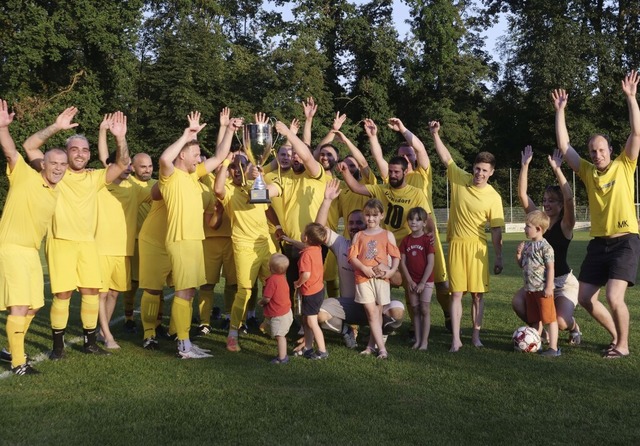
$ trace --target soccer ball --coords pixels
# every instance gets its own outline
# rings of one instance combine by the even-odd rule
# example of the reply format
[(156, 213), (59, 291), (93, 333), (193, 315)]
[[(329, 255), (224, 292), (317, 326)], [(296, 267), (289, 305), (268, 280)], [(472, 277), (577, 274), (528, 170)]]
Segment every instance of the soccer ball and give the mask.
[(538, 351), (541, 346), (541, 339), (538, 333), (534, 328), (527, 326), (517, 328), (512, 337), (515, 351), (520, 352), (533, 353)]

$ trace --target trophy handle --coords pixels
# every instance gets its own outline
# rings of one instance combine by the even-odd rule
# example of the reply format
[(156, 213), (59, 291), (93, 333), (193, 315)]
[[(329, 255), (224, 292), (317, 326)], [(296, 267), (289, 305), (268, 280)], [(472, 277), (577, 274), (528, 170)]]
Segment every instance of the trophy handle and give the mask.
[[(277, 153), (276, 144), (281, 137), (281, 136), (276, 130), (275, 134), (276, 133), (275, 137), (272, 142), (272, 152), (273, 150), (276, 154)], [(273, 129), (275, 129), (275, 125), (277, 121), (278, 120), (274, 117), (269, 117), (269, 122)]]

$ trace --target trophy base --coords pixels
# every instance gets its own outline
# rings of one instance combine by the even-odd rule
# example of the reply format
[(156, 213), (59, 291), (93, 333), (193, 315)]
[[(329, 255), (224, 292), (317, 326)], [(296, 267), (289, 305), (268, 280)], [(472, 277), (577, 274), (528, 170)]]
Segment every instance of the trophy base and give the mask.
[(266, 189), (250, 189), (250, 196), (249, 203), (254, 204), (270, 204), (271, 202), (269, 198), (269, 191)]

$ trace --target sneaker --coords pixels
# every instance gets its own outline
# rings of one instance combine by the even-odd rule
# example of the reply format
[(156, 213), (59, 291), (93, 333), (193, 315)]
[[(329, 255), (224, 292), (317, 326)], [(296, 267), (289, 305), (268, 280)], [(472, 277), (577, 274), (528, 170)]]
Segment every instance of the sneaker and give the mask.
[(221, 308), (216, 306), (212, 308), (211, 318), (215, 320), (217, 320), (221, 318)]
[(329, 355), (327, 351), (322, 352), (320, 351), (316, 351), (315, 354), (315, 358), (313, 359), (324, 360), (328, 359)]
[(259, 331), (260, 323), (256, 317), (251, 317), (246, 320), (246, 325), (249, 330), (253, 332), (257, 332)]
[(303, 349), (302, 356), (306, 359), (311, 359), (313, 360), (318, 359), (316, 354), (312, 348), (304, 350)]
[(581, 341), (581, 337), (582, 333), (578, 330), (574, 330), (570, 332), (569, 340), (569, 344), (572, 345), (580, 345)]
[(199, 325), (196, 331), (196, 336), (205, 336), (211, 333), (212, 331), (212, 329), (210, 325), (202, 324), (203, 325)]
[(388, 334), (386, 335), (390, 334), (395, 330), (394, 326), (397, 322), (397, 320), (389, 316), (388, 315), (388, 319), (386, 318), (385, 317), (386, 322), (383, 325), (383, 330), (382, 328), (383, 333)]
[(155, 337), (151, 337), (144, 339), (144, 340), (142, 345), (144, 349), (149, 350), (155, 350), (159, 347), (159, 343)]
[(49, 359), (55, 361), (60, 360), (65, 358), (65, 355), (64, 350), (57, 350), (53, 349), (49, 354)]
[(236, 337), (230, 336), (227, 339), (226, 345), (226, 349), (231, 352), (239, 352), (241, 349), (238, 343), (238, 339)]
[(99, 356), (106, 356), (111, 355), (111, 353), (101, 348), (95, 344), (85, 344), (83, 347), (83, 353), (88, 354)]
[(561, 350), (559, 349), (555, 350), (550, 348), (538, 354), (541, 356), (546, 357), (557, 357), (561, 356)]
[(33, 368), (30, 364), (26, 363), (18, 366), (14, 367), (11, 368), (11, 372), (15, 375), (31, 375), (40, 374), (40, 372)]
[(227, 318), (223, 319), (221, 324), (220, 325), (220, 329), (224, 331), (228, 331), (230, 327), (230, 319), (225, 319)]
[(192, 347), (190, 350), (186, 351), (182, 351), (178, 350), (177, 355), (179, 358), (184, 359), (201, 359), (214, 357), (211, 354), (200, 351)]
[(238, 329), (239, 334), (247, 335), (248, 333), (248, 328), (246, 324), (245, 323), (241, 323), (240, 327)]
[(357, 342), (354, 330), (353, 331), (352, 327), (348, 326), (345, 334), (343, 334), (343, 339), (346, 347), (350, 349), (358, 348), (356, 347), (358, 346)]
[(287, 356), (284, 357), (286, 358), (281, 359), (277, 357), (271, 360), (270, 363), (273, 364), (285, 364), (289, 363), (289, 357)]
[(124, 329), (126, 333), (130, 333), (133, 334), (137, 333), (137, 326), (135, 321), (130, 319), (131, 320), (126, 320), (124, 324)]
[(191, 345), (192, 345), (192, 349), (194, 349), (199, 352), (206, 353), (211, 353), (211, 350), (209, 349), (202, 348), (197, 345), (196, 344), (192, 342)]

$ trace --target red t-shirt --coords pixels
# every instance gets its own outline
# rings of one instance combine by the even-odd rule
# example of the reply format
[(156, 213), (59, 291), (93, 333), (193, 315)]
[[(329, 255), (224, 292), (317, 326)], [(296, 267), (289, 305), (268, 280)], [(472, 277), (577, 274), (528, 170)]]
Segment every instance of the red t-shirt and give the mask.
[(323, 272), (322, 252), (320, 246), (309, 246), (300, 251), (300, 257), (298, 261), (298, 267), (300, 276), (304, 272), (309, 272), (312, 274), (305, 283), (301, 285), (300, 290), (301, 294), (304, 296), (312, 295), (321, 291), (324, 287), (323, 280), (324, 270)]
[(274, 274), (266, 279), (263, 291), (263, 297), (270, 298), (270, 302), (263, 307), (263, 313), (265, 317), (273, 317), (282, 316), (288, 313), (291, 308), (290, 291), (285, 274)]
[[(405, 255), (405, 264), (413, 281), (417, 283), (421, 281), (427, 266), (427, 255), (434, 253), (434, 247), (432, 244), (432, 237), (425, 233), (419, 237), (415, 237), (410, 234), (404, 238), (400, 245), (400, 253)], [(433, 270), (427, 282), (434, 282)]]

